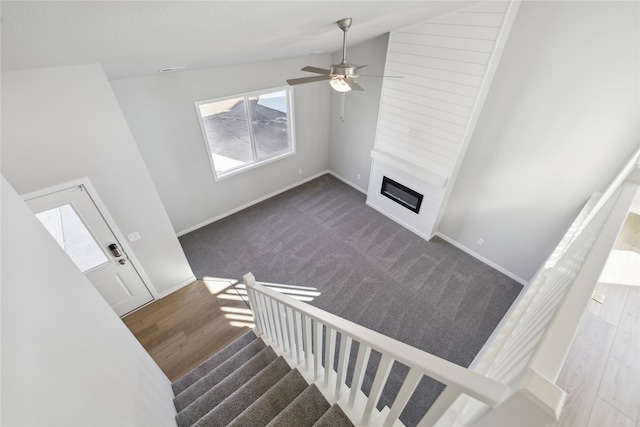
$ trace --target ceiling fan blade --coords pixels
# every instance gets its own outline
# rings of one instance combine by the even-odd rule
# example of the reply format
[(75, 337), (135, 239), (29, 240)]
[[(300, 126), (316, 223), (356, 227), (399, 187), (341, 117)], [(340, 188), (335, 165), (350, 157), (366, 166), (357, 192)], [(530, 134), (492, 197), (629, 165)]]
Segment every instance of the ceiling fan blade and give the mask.
[(300, 70), (310, 72), (326, 75), (328, 75), (330, 74), (330, 70), (311, 66), (306, 66)]
[(346, 78), (344, 81), (352, 90), (364, 91), (365, 90), (354, 81), (354, 80)]
[(359, 74), (358, 77), (368, 77), (387, 78), (404, 78), (404, 76), (388, 75), (367, 75)]
[(329, 80), (332, 78), (331, 77), (327, 75), (323, 75), (321, 76), (317, 76), (302, 78), (292, 79), (288, 79), (287, 82), (290, 85), (296, 85), (300, 84), (316, 82), (325, 80)]
[(360, 69), (369, 66), (367, 65), (360, 65), (362, 66), (357, 66), (356, 69), (356, 71)]

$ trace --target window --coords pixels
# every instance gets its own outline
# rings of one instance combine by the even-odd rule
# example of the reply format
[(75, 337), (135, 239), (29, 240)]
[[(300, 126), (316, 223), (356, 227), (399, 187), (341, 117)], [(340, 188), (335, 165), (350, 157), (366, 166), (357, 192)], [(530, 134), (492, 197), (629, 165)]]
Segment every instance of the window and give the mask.
[(72, 260), (83, 273), (109, 261), (101, 249), (98, 243), (82, 221), (70, 203), (63, 206), (47, 210), (36, 214), (36, 216)]
[(289, 86), (231, 97), (197, 102), (196, 107), (214, 172), (216, 180), (227, 177), (251, 168), (295, 154), (291, 89)]

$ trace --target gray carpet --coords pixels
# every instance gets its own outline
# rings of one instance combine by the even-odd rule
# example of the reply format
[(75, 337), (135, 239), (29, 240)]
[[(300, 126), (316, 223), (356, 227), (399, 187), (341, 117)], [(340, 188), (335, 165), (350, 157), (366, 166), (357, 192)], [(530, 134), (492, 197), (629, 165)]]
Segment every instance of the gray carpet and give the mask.
[[(321, 293), (311, 304), (460, 365), (467, 367), (484, 344), (522, 288), (520, 284), (438, 238), (428, 242), (365, 205), (365, 196), (330, 175), (324, 176), (181, 237), (180, 241), (197, 278), (208, 276), (240, 279), (249, 270), (260, 281), (315, 287)], [(442, 390), (443, 386), (432, 380), (423, 380), (400, 418), (407, 426), (414, 425)], [(395, 365), (379, 406), (391, 404), (407, 369)], [(373, 372), (378, 359), (374, 353), (368, 372)], [(367, 392), (371, 382), (364, 381), (363, 389)]]
[[(292, 370), (282, 357), (277, 357), (271, 348), (267, 348), (262, 340), (250, 331), (173, 384), (174, 389), (181, 389), (174, 399), (177, 411), (176, 422), (179, 427), (204, 426), (264, 427), (268, 425), (276, 427), (312, 427), (318, 425), (336, 427), (354, 427), (340, 408), (332, 407), (314, 385), (308, 385), (297, 369)], [(224, 366), (237, 360), (246, 360), (244, 354), (249, 347), (263, 349), (259, 354), (243, 363), (236, 369), (230, 371)], [(208, 388), (197, 385), (211, 376), (220, 377), (220, 381)], [(185, 395), (191, 403), (185, 407), (181, 402), (185, 401)]]

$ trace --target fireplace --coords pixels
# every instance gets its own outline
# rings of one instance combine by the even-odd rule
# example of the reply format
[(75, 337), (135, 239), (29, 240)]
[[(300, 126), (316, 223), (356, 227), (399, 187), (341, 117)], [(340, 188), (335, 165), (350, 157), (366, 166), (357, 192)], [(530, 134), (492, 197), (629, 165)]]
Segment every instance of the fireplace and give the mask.
[(444, 197), (447, 181), (447, 177), (397, 156), (380, 150), (374, 150), (372, 154), (372, 166), (367, 195), (367, 205), (375, 209), (415, 233), (428, 240), (436, 234), (435, 226), (438, 220), (439, 208)]
[(423, 197), (423, 195), (383, 175), (381, 190), (381, 194), (417, 214), (419, 212)]

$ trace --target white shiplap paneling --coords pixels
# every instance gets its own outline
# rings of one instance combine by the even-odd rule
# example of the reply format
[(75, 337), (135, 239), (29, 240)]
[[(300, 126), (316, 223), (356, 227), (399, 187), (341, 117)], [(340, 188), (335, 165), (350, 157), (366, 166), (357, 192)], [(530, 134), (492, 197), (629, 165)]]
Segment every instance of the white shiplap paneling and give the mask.
[(454, 105), (462, 106), (472, 108), (475, 102), (475, 97), (453, 93), (447, 90), (443, 90), (440, 88), (432, 88), (424, 85), (421, 79), (410, 79), (392, 79), (385, 85), (388, 88), (411, 93), (425, 97), (450, 103)]
[[(461, 158), (465, 137), (479, 99), (488, 68), (492, 61), (497, 38), (500, 34), (510, 2), (493, 1), (393, 32), (390, 36), (385, 71), (386, 76), (403, 76), (399, 78), (385, 78), (384, 82), (374, 151), (378, 152), (374, 159), (369, 191), (369, 203), (393, 217), (397, 212), (396, 208), (391, 212), (387, 202), (378, 201), (380, 168), (389, 174), (392, 162), (382, 165), (385, 153), (429, 171), (448, 184)], [(426, 212), (410, 228), (421, 230), (422, 235), (432, 235), (447, 191), (446, 183), (444, 187), (425, 184), (415, 190), (424, 195), (422, 209)], [(406, 179), (411, 168), (393, 173)], [(408, 218), (403, 215), (401, 223), (405, 223)], [(420, 185), (420, 180), (415, 180), (414, 185)]]

